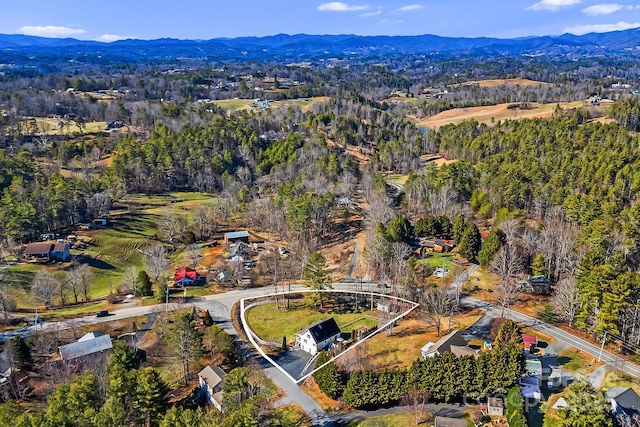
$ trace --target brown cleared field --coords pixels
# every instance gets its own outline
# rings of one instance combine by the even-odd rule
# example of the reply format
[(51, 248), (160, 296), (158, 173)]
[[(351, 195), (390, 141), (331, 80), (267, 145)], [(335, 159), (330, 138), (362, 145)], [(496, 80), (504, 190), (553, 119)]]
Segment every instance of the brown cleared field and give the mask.
[(483, 88), (491, 88), (499, 86), (519, 86), (523, 87), (542, 86), (547, 86), (552, 85), (549, 83), (519, 78), (514, 78), (512, 79), (493, 79), (477, 81), (473, 81), (462, 83), (456, 85), (452, 85), (452, 87), (459, 87), (472, 86), (476, 85)]
[[(481, 123), (490, 124), (495, 121), (510, 119), (515, 120), (530, 118), (537, 118), (550, 117), (556, 107), (557, 103), (545, 104), (532, 103), (530, 109), (509, 109), (508, 107), (512, 103), (506, 103), (493, 106), (488, 106), (460, 108), (445, 111), (433, 116), (423, 119), (417, 121), (417, 125), (435, 129), (448, 124), (458, 124), (466, 120), (475, 120)], [(559, 103), (564, 110), (586, 107), (582, 101), (577, 101), (568, 103)], [(604, 107), (590, 107), (597, 111), (604, 110)]]

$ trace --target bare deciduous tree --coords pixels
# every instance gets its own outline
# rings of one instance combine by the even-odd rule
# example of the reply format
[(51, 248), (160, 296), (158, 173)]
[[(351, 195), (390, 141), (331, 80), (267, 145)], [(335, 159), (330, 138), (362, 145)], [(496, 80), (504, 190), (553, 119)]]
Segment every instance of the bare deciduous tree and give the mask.
[(132, 265), (126, 268), (124, 272), (121, 284), (122, 288), (121, 291), (124, 293), (130, 293), (137, 296), (137, 283), (138, 271), (136, 267)]
[(100, 192), (95, 194), (87, 200), (87, 209), (92, 218), (100, 218), (104, 216), (108, 213), (111, 208), (112, 204), (112, 200), (110, 196), (105, 192)]
[(406, 275), (406, 271), (407, 259), (411, 253), (411, 247), (407, 244), (403, 242), (392, 242), (390, 250), (394, 265), (393, 288), (394, 295), (398, 296), (398, 288), (399, 282), (403, 281)]
[(60, 284), (53, 274), (46, 269), (42, 269), (35, 273), (31, 290), (34, 300), (45, 306), (45, 309), (49, 309), (52, 305), (54, 299), (58, 293), (60, 286)]
[(200, 256), (201, 256), (200, 252), (200, 248), (197, 243), (192, 243), (185, 248), (185, 255), (188, 261), (192, 268), (194, 268), (197, 266)]
[(155, 283), (156, 283), (165, 275), (169, 268), (168, 253), (166, 247), (161, 245), (148, 246), (144, 252), (144, 262), (145, 268)]
[(425, 289), (420, 299), (420, 308), (419, 313), (421, 318), (428, 324), (435, 327), (437, 332), (438, 338), (441, 334), (442, 322), (444, 318), (453, 314), (455, 310), (455, 300), (451, 294), (449, 293), (447, 288), (441, 288), (437, 287)]
[(573, 326), (575, 316), (582, 303), (582, 293), (576, 283), (575, 277), (569, 276), (559, 281), (554, 290), (554, 293), (552, 299), (552, 304), (555, 309), (557, 314), (569, 324), (569, 326)]
[(501, 277), (500, 283), (495, 293), (496, 302), (502, 309), (502, 313), (504, 316), (504, 310), (509, 308), (517, 299), (520, 292), (519, 288), (515, 282), (517, 275), (523, 271), (523, 264), (522, 259), (516, 248), (512, 245), (506, 244), (500, 248), (491, 264), (492, 270)]
[(168, 242), (173, 245), (176, 241), (180, 239), (184, 233), (186, 226), (186, 220), (181, 216), (174, 214), (169, 213), (162, 216), (159, 224), (159, 228), (161, 232)]

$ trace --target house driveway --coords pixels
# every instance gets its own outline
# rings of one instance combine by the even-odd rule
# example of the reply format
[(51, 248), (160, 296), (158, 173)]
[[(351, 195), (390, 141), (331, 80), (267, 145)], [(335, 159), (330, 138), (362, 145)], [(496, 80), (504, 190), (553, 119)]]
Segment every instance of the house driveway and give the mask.
[(291, 349), (287, 351), (271, 357), (281, 368), (282, 368), (294, 378), (298, 379), (307, 373), (312, 371), (314, 369), (315, 363), (311, 363), (307, 368), (307, 365), (313, 356), (308, 353), (299, 349)]

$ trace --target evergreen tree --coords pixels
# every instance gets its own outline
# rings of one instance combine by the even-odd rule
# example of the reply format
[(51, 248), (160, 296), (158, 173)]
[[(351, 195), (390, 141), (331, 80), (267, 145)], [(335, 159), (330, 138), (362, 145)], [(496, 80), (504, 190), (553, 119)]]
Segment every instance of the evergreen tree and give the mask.
[(137, 296), (146, 296), (151, 295), (152, 291), (152, 283), (149, 276), (145, 270), (141, 270), (138, 274), (136, 282), (137, 283), (136, 292)]
[(531, 271), (533, 276), (545, 276), (547, 275), (545, 258), (543, 253), (540, 253), (535, 256), (531, 265)]
[(495, 255), (503, 244), (505, 243), (505, 234), (499, 229), (493, 229), (484, 240), (481, 248), (479, 252), (477, 257), (479, 262), (481, 266), (485, 267), (489, 266)]
[(155, 369), (148, 367), (137, 371), (136, 380), (136, 385), (134, 394), (133, 407), (138, 411), (141, 421), (148, 427), (157, 426), (160, 415), (164, 414), (166, 410), (168, 402), (167, 398), (168, 388)]
[(477, 226), (471, 221), (466, 224), (461, 238), (459, 242), (459, 251), (460, 255), (469, 260), (475, 260), (477, 256), (482, 244), (482, 240)]
[(402, 215), (398, 215), (388, 223), (386, 231), (386, 236), (389, 241), (394, 242), (406, 242), (412, 236), (411, 226), (408, 220)]
[(26, 370), (31, 370), (33, 366), (33, 362), (31, 346), (28, 344), (22, 336), (17, 335), (11, 339), (11, 344), (15, 363), (18, 368)]
[(205, 311), (205, 315), (203, 319), (203, 325), (207, 327), (213, 326), (214, 325), (214, 321), (208, 309)]
[(564, 427), (611, 427), (613, 424), (610, 412), (610, 404), (608, 399), (603, 392), (596, 392), (588, 381), (582, 379), (578, 379), (569, 386), (567, 393), (564, 396), (566, 403), (566, 407), (558, 409), (559, 426)]
[(463, 234), (465, 230), (466, 221), (463, 215), (457, 215), (453, 220), (451, 224), (451, 229), (452, 237), (455, 242), (459, 244)]
[[(332, 289), (331, 283), (331, 279), (328, 272), (328, 268), (324, 256), (319, 252), (313, 252), (304, 268), (304, 277), (309, 280), (308, 286), (313, 290), (317, 290)], [(312, 293), (314, 303), (319, 301), (321, 308), (323, 303), (323, 292), (318, 292), (313, 294)]]
[[(313, 374), (314, 379), (321, 391), (333, 399), (335, 399), (341, 395), (344, 388), (340, 372), (338, 370), (337, 365), (333, 362), (331, 362), (324, 367), (320, 369)], [(321, 366), (329, 360), (330, 360), (330, 356), (326, 351), (322, 351), (318, 357), (315, 364), (316, 368)]]

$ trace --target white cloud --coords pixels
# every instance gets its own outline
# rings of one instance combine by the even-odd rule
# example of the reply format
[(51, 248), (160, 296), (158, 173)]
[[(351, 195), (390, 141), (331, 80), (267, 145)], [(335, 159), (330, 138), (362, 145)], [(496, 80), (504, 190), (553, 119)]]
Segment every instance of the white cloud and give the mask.
[(541, 0), (541, 1), (526, 8), (526, 10), (535, 10), (533, 11), (545, 10), (556, 11), (564, 7), (580, 3), (582, 0)]
[(367, 5), (350, 5), (345, 3), (339, 2), (328, 2), (330, 3), (325, 3), (318, 6), (318, 11), (339, 12), (348, 12), (365, 10), (370, 7)]
[(611, 14), (623, 9), (625, 6), (618, 4), (597, 4), (586, 8), (581, 11), (588, 15), (606, 15)]
[(413, 5), (409, 5), (403, 6), (396, 11), (400, 12), (403, 12), (417, 10), (421, 9), (425, 6), (418, 4), (411, 4)]
[(99, 37), (98, 37), (97, 41), (100, 41), (108, 43), (120, 40), (132, 39), (133, 37), (128, 36), (124, 36), (109, 34), (104, 34)]
[(581, 35), (593, 32), (599, 33), (602, 32), (607, 32), (623, 30), (640, 27), (640, 23), (628, 23), (623, 21), (619, 21), (621, 22), (610, 24), (603, 24), (581, 25), (574, 26), (565, 28), (564, 32), (573, 34), (577, 35)]
[(358, 15), (361, 17), (370, 17), (377, 16), (381, 15), (382, 11), (383, 10), (379, 9), (374, 11), (368, 12), (366, 12)]
[(57, 26), (53, 26), (24, 26), (18, 29), (18, 33), (26, 35), (55, 38), (61, 38), (70, 37), (86, 33), (86, 31), (82, 29), (76, 29), (65, 27)]
[(403, 20), (397, 20), (385, 19), (378, 22), (377, 25), (381, 26), (396, 25), (400, 24), (404, 22)]
[(582, 10), (583, 13), (594, 16), (601, 15), (608, 15), (617, 12), (621, 10), (636, 10), (640, 9), (640, 6), (636, 5), (605, 4), (598, 4), (586, 8)]

